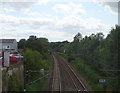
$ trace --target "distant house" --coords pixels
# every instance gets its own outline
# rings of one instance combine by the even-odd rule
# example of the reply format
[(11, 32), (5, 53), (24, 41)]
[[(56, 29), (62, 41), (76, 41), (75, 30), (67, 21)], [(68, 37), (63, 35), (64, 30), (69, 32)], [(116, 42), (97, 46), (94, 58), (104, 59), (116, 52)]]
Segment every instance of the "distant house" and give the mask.
[(0, 39), (0, 50), (17, 50), (18, 48), (16, 39)]
[(30, 38), (28, 40), (32, 41), (30, 40), (36, 40), (38, 38), (36, 36), (32, 35), (28, 37)]

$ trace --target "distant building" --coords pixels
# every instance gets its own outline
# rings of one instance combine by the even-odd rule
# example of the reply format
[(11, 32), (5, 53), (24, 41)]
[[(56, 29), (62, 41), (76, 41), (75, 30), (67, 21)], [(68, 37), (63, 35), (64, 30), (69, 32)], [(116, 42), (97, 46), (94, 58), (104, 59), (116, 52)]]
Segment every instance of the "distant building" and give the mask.
[(28, 37), (30, 38), (27, 40), (36, 40), (38, 38), (36, 36), (32, 35)]
[(16, 39), (0, 39), (0, 51), (3, 50), (17, 50), (18, 48), (17, 42)]

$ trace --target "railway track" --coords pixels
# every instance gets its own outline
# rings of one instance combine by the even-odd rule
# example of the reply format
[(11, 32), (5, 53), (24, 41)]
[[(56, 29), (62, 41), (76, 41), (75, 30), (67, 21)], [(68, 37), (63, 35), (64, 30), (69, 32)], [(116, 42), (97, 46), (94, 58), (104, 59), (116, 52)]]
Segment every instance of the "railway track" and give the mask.
[(85, 86), (74, 71), (72, 67), (66, 62), (65, 63), (65, 59), (64, 61), (63, 58), (56, 54), (53, 54), (54, 62), (53, 78), (52, 87), (52, 91), (57, 91), (61, 92), (62, 91), (75, 91), (75, 93), (82, 93), (80, 92), (85, 93), (89, 93), (86, 87)]
[(54, 57), (56, 56), (53, 56), (54, 60), (53, 70), (53, 74), (52, 87), (52, 92), (57, 91), (59, 91), (60, 93), (61, 89), (61, 80), (59, 67), (58, 60)]
[(66, 71), (68, 74), (75, 88), (75, 91), (79, 92), (83, 92), (88, 93), (88, 91), (82, 82), (79, 78), (74, 71), (72, 67), (69, 67), (71, 66), (67, 63), (61, 58), (60, 63), (62, 66), (63, 68), (63, 65), (65, 69), (63, 70), (67, 70)]

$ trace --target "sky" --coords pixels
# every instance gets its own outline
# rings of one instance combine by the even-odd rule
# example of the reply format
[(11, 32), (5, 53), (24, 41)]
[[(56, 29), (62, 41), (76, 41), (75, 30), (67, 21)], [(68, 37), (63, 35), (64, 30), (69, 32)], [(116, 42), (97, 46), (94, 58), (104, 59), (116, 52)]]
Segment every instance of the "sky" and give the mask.
[(93, 33), (103, 32), (103, 33), (106, 37), (108, 33), (109, 34), (112, 27), (115, 27), (116, 24), (118, 24), (118, 0), (111, 0), (111, 2), (107, 0), (57, 0), (1, 0), (0, 5), (0, 38), (7, 39), (17, 39), (17, 41), (18, 41), (23, 38), (28, 39), (30, 35), (36, 35), (39, 39), (39, 37), (43, 37), (48, 38), (49, 42), (63, 41), (65, 40), (72, 41), (74, 36), (78, 33), (78, 32), (82, 34), (83, 38), (85, 35), (89, 36)]

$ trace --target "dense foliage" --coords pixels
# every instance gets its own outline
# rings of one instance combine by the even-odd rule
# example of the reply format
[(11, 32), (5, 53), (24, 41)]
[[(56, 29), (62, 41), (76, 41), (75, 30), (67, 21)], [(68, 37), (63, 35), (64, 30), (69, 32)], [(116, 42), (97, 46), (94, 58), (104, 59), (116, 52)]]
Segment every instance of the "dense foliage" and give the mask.
[(27, 39), (21, 39), (18, 43), (18, 48), (21, 49), (30, 48), (36, 50), (42, 54), (46, 53), (48, 50), (49, 44), (48, 39), (44, 38), (37, 38), (34, 40), (29, 40), (31, 39), (25, 40)]
[[(22, 53), (24, 57), (23, 61), (24, 61), (25, 77), (25, 83), (27, 91), (38, 91), (42, 90), (42, 88), (45, 82), (45, 78), (43, 78), (41, 77), (45, 77), (43, 76), (49, 73), (48, 72), (50, 67), (51, 62), (51, 58), (48, 52), (48, 50), (49, 44), (48, 39), (44, 38), (36, 38), (36, 35), (35, 38), (32, 36), (34, 38), (29, 38), (28, 40), (22, 39), (18, 42), (18, 45), (19, 49), (22, 49)], [(39, 70), (44, 69), (44, 73), (39, 72), (41, 71)], [(38, 79), (40, 78), (42, 78), (42, 79)], [(36, 86), (40, 85), (39, 86), (39, 87)], [(34, 82), (35, 81), (37, 82)]]
[[(108, 34), (106, 38), (105, 38), (103, 33), (100, 32), (95, 34), (93, 33), (89, 36), (85, 36), (83, 39), (82, 36), (80, 33), (74, 37), (74, 38), (73, 42), (64, 41), (62, 42), (51, 42), (50, 44), (46, 38), (35, 38), (34, 40), (30, 39), (26, 40), (25, 39), (21, 39), (18, 44), (19, 46), (19, 48), (24, 49), (23, 53), (25, 57), (25, 59), (24, 60), (28, 67), (27, 68), (27, 69), (31, 69), (33, 70), (42, 68), (47, 69), (49, 68), (49, 64), (48, 60), (49, 58), (47, 53), (49, 52), (47, 51), (52, 51), (61, 52), (63, 56), (63, 52), (64, 53), (64, 57), (74, 66), (75, 66), (77, 70), (85, 76), (87, 80), (92, 86), (93, 89), (96, 90), (104, 90), (113, 91), (120, 90), (120, 76), (119, 72), (120, 66), (120, 62), (118, 61), (120, 49), (119, 50), (120, 40), (119, 42), (120, 34), (120, 26), (116, 25), (116, 27), (111, 29), (110, 33)], [(107, 81), (103, 84), (100, 84), (98, 79), (103, 79)], [(36, 77), (34, 76), (36, 75), (31, 75), (32, 78), (29, 80), (31, 80)], [(44, 64), (46, 63), (47, 65)]]
[[(116, 27), (111, 29), (110, 33), (108, 34), (106, 38), (104, 38), (104, 34), (100, 32), (101, 33), (93, 34), (89, 35), (91, 36), (86, 36), (79, 41), (77, 40), (72, 41), (74, 42), (68, 43), (64, 43), (63, 45), (63, 42), (59, 43), (60, 44), (56, 43), (54, 45), (58, 44), (59, 48), (59, 49), (55, 51), (58, 51), (62, 49), (63, 51), (64, 49), (68, 51), (63, 52), (67, 54), (67, 58), (69, 62), (74, 62), (74, 65), (77, 64), (81, 65), (83, 63), (79, 63), (80, 61), (75, 62), (77, 58), (81, 58), (83, 61), (81, 62), (83, 62), (94, 69), (101, 77), (97, 79), (99, 80), (101, 78), (106, 80), (106, 89), (104, 90), (112, 90), (117, 91), (115, 90), (120, 90), (120, 73), (119, 75), (120, 64), (118, 60), (119, 52), (120, 52), (119, 48), (120, 42), (119, 40), (120, 36), (120, 26), (115, 25), (117, 26)], [(86, 74), (90, 72), (85, 72)], [(81, 70), (80, 68), (77, 70)], [(92, 83), (92, 80), (91, 81)]]

